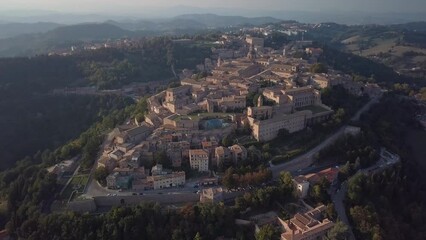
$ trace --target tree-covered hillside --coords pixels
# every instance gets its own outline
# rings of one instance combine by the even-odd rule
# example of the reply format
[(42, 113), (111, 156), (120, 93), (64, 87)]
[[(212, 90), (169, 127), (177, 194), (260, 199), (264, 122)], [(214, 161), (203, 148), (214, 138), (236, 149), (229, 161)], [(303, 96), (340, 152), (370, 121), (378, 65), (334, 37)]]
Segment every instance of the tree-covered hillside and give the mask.
[(131, 82), (145, 82), (163, 80), (170, 78), (174, 76), (171, 69), (171, 64), (176, 64), (176, 70), (187, 67), (193, 68), (196, 64), (203, 62), (203, 59), (210, 56), (210, 49), (206, 47), (200, 46), (174, 45), (170, 39), (166, 38), (154, 38), (140, 41), (136, 46), (122, 49), (108, 48), (92, 51), (87, 51), (69, 56), (38, 56), (30, 58), (6, 58), (0, 59), (0, 90), (7, 93), (12, 91), (14, 94), (23, 90), (36, 91), (48, 91), (53, 88), (57, 88), (69, 86), (94, 86), (104, 89), (118, 88)]
[(0, 119), (0, 125), (4, 127), (0, 139), (0, 170), (12, 166), (14, 162), (48, 148), (53, 149), (78, 136), (90, 126), (112, 111), (121, 109), (130, 104), (127, 100), (109, 96), (70, 96), (52, 95), (53, 90), (58, 88), (94, 86), (100, 89), (114, 89), (133, 82), (145, 82), (165, 80), (175, 77), (170, 66), (175, 65), (176, 71), (183, 68), (192, 68), (210, 55), (210, 48), (200, 46), (174, 45), (169, 38), (154, 38), (140, 41), (138, 45), (131, 48), (115, 49), (102, 49), (95, 51), (87, 51), (69, 56), (38, 56), (31, 58), (6, 58), (0, 59)]

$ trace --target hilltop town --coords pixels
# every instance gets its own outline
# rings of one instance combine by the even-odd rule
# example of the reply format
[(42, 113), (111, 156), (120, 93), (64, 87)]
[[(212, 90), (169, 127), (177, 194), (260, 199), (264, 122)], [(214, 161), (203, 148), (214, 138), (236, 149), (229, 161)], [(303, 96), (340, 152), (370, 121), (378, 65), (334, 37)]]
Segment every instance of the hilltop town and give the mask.
[[(138, 100), (143, 116), (129, 119), (109, 132), (101, 147), (98, 157), (84, 186), (76, 185), (67, 202), (67, 209), (80, 212), (94, 211), (98, 208), (152, 201), (163, 203), (167, 206), (189, 202), (234, 204), (239, 210), (245, 210), (241, 201), (247, 201), (245, 192), (259, 191), (264, 187), (275, 189), (278, 178), (281, 185), (286, 176), (283, 172), (288, 171), (294, 176), (286, 183), (292, 194), (286, 196), (301, 205), (292, 217), (285, 220), (274, 211), (236, 220), (237, 225), (255, 224), (257, 231), (268, 224), (282, 229), (281, 239), (304, 239), (323, 236), (337, 224), (331, 220), (329, 205), (323, 206), (324, 201), (312, 200), (312, 191), (320, 186), (333, 201), (341, 219), (348, 224), (342, 198), (345, 190), (340, 193), (339, 168), (337, 161), (319, 164), (317, 156), (339, 139), (362, 136), (361, 127), (341, 124), (342, 110), (322, 103), (322, 91), (339, 87), (349, 97), (360, 100), (350, 120), (355, 120), (382, 96), (383, 90), (376, 84), (354, 81), (354, 77), (334, 69), (321, 61), (324, 50), (310, 41), (294, 41), (284, 46), (280, 51), (265, 47), (264, 38), (247, 35), (223, 34), (217, 41), (221, 43), (212, 48), (212, 55), (194, 69), (184, 69), (172, 83), (132, 84), (120, 90), (101, 91), (91, 88), (80, 88), (56, 90), (55, 94), (113, 94), (126, 95)], [(270, 157), (271, 145), (288, 149), (287, 145), (273, 144), (296, 136), (302, 132), (308, 133), (322, 129), (324, 125), (329, 126), (319, 138), (293, 155), (278, 156)], [(399, 156), (384, 150), (381, 160), (363, 170), (366, 175), (382, 171), (399, 162)], [(49, 172), (56, 173), (59, 180), (64, 173), (74, 172), (78, 157), (48, 168)], [(191, 39), (174, 40), (175, 44), (195, 44)], [(378, 159), (373, 150), (372, 157)]]
[[(184, 70), (182, 74), (183, 79), (175, 86), (152, 96), (147, 99), (148, 111), (143, 122), (133, 121), (127, 125), (120, 126), (114, 130), (112, 140), (104, 148), (102, 156), (96, 167), (105, 167), (110, 175), (107, 178), (107, 187), (114, 189), (129, 189), (138, 190), (157, 189), (181, 186), (185, 184), (185, 172), (171, 169), (181, 169), (183, 164), (189, 163), (190, 168), (201, 173), (208, 173), (220, 166), (229, 166), (247, 160), (247, 150), (242, 141), (229, 146), (222, 146), (222, 140), (238, 129), (247, 129), (247, 139), (253, 139), (260, 142), (269, 142), (284, 132), (291, 134), (329, 119), (334, 110), (322, 103), (320, 89), (340, 85), (355, 95), (370, 94), (372, 98), (381, 89), (376, 85), (353, 82), (352, 77), (331, 69), (315, 69), (323, 66), (317, 62), (322, 53), (322, 49), (309, 47), (310, 42), (299, 42), (292, 49), (279, 52), (264, 47), (263, 39), (248, 36), (244, 39), (224, 35), (225, 44), (242, 45), (239, 50), (217, 49), (213, 52), (218, 59), (206, 59), (204, 64), (197, 67), (207, 74), (203, 76), (194, 75), (191, 70)], [(157, 153), (163, 153), (171, 162), (170, 169), (156, 171), (161, 165), (154, 166), (151, 176), (143, 166), (151, 166)], [(308, 57), (304, 59), (287, 56), (289, 51), (303, 51)]]
[[(169, 22), (114, 22), (61, 26), (45, 34), (29, 34), (36, 44), (25, 49), (18, 37), (13, 48), (0, 51), (7, 56), (19, 50), (25, 57), (0, 58), (0, 123), (6, 127), (1, 137), (0, 207), (0, 239), (267, 239), (296, 240), (319, 239), (425, 239), (422, 218), (426, 214), (423, 178), (426, 133), (426, 87), (421, 74), (423, 53), (413, 51), (420, 46), (424, 29), (421, 23), (382, 26), (348, 26), (332, 23), (303, 23), (266, 18), (248, 18), (197, 14), (176, 18)], [(395, 59), (407, 63), (403, 68), (393, 68)], [(387, 53), (381, 52), (384, 43), (390, 49)], [(232, 22), (250, 21), (254, 24), (238, 24)], [(36, 53), (37, 41), (44, 46)], [(185, 29), (189, 26), (200, 25), (195, 29)], [(75, 42), (69, 38), (76, 33)], [(147, 23), (153, 32), (145, 28)]]

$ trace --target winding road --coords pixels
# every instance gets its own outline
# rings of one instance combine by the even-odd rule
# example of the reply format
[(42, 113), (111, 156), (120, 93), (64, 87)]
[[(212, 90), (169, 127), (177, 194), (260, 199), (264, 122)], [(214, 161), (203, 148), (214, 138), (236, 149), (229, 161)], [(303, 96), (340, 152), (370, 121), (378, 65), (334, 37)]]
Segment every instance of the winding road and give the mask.
[[(287, 162), (280, 164), (276, 165), (270, 164), (270, 169), (272, 172), (274, 178), (279, 177), (280, 172), (284, 171), (288, 171), (292, 173), (296, 173), (301, 174), (311, 167), (314, 161), (314, 156), (326, 147), (334, 143), (339, 138), (344, 135), (345, 130), (348, 125), (344, 125), (320, 144), (315, 147), (307, 152)], [(351, 121), (358, 121), (361, 115), (371, 107), (375, 103), (379, 101), (380, 97), (373, 98), (358, 111), (351, 119)]]
[[(332, 166), (330, 164), (315, 166), (313, 164), (315, 154), (333, 143), (344, 134), (345, 129), (347, 125), (341, 127), (320, 144), (302, 155), (282, 164), (274, 165), (270, 162), (270, 169), (272, 172), (274, 178), (278, 178), (281, 171), (288, 171), (295, 175), (307, 174), (317, 172)], [(92, 176), (97, 164), (96, 162), (92, 171), (92, 173), (87, 186), (85, 190), (84, 195), (88, 197), (105, 196), (109, 194), (126, 195), (131, 195), (135, 191), (126, 191), (120, 192), (116, 190), (112, 190), (102, 187)], [(188, 183), (182, 188), (174, 188), (158, 190), (144, 191), (144, 194), (178, 194), (193, 193), (198, 190), (193, 187), (193, 183)], [(357, 112), (351, 119), (351, 121), (356, 121), (360, 119), (361, 114), (368, 110), (374, 103), (379, 102), (380, 96), (372, 99)], [(104, 146), (110, 141), (111, 136), (109, 135), (106, 139), (103, 145)]]

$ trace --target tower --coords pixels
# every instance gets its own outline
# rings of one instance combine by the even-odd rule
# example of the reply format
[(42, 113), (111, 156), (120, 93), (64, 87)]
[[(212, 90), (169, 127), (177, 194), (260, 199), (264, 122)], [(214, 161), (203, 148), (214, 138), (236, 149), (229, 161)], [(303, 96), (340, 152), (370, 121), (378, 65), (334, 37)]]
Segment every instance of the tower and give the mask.
[(257, 107), (262, 107), (264, 103), (263, 100), (264, 102), (263, 97), (261, 94), (258, 98), (257, 105)]
[(220, 56), (219, 57), (217, 63), (217, 67), (220, 67), (224, 62)]
[(256, 58), (256, 50), (254, 48), (253, 43), (250, 47), (250, 49), (247, 55), (247, 58), (252, 61), (254, 61)]
[(211, 101), (207, 99), (206, 101), (207, 111), (209, 113), (213, 113), (214, 111), (214, 106), (212, 101), (211, 103)]

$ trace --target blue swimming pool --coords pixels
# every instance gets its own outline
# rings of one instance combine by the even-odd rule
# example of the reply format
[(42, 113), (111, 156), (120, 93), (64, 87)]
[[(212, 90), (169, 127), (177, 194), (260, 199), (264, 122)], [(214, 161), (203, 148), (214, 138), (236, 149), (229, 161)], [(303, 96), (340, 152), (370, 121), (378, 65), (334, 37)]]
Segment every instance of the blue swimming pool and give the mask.
[(222, 119), (208, 119), (210, 120), (206, 120), (202, 123), (202, 127), (207, 130), (216, 129), (217, 129), (221, 128), (225, 126), (224, 120)]

